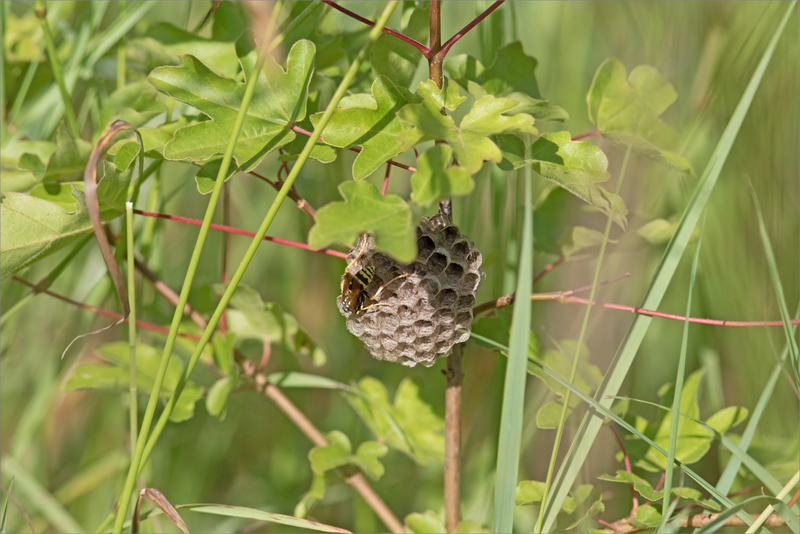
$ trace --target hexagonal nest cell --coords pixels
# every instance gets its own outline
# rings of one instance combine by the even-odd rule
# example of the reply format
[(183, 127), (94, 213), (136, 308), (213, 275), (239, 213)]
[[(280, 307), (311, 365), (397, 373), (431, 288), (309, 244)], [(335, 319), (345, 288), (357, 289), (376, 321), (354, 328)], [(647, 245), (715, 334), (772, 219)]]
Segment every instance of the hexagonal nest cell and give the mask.
[(438, 214), (431, 217), (423, 217), (417, 229), (417, 258), (410, 264), (400, 264), (389, 256), (375, 250), (372, 236), (364, 233), (348, 258), (348, 273), (353, 276), (369, 267), (375, 267), (374, 275), (365, 288), (366, 294), (361, 309), (354, 313), (343, 302), (343, 294), (336, 299), (339, 309), (345, 317), (347, 329), (361, 340), (376, 359), (398, 362), (410, 367), (420, 364), (430, 368), (437, 358), (448, 356), (455, 344), (467, 341), (471, 329), (472, 309), (476, 301), (476, 294), (485, 279), (485, 274), (480, 268), (482, 256), (471, 241), (444, 215)]

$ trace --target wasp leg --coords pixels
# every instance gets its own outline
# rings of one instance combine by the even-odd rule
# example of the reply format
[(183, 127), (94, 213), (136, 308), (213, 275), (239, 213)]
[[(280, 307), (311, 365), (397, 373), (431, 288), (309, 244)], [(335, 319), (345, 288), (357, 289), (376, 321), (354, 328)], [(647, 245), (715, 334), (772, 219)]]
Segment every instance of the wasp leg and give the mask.
[(388, 282), (382, 285), (376, 292), (374, 296), (372, 296), (372, 299), (376, 299), (381, 294), (382, 290), (388, 286), (393, 282), (399, 279), (407, 277), (409, 275), (408, 273), (404, 273), (394, 278)]
[(367, 306), (365, 306), (361, 307), (358, 311), (360, 312), (364, 312), (369, 309), (374, 307), (381, 306), (391, 306), (391, 303), (381, 302), (377, 302), (379, 303), (374, 303)]

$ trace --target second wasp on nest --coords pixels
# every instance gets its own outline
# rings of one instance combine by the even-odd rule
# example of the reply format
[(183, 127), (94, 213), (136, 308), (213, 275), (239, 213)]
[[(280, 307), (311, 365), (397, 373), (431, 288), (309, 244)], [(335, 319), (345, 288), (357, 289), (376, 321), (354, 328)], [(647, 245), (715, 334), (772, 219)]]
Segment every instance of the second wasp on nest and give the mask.
[(469, 336), (477, 292), (486, 275), (480, 268), (482, 256), (469, 239), (442, 214), (431, 217), (423, 217), (417, 230), (417, 258), (410, 264), (402, 264), (375, 250), (372, 235), (362, 234), (347, 259), (348, 265), (342, 279), (342, 295), (336, 299), (341, 313), (345, 316), (348, 330), (361, 339), (375, 358), (397, 362), (412, 367), (419, 363), (429, 368), (437, 358), (448, 356), (454, 344), (466, 341)]

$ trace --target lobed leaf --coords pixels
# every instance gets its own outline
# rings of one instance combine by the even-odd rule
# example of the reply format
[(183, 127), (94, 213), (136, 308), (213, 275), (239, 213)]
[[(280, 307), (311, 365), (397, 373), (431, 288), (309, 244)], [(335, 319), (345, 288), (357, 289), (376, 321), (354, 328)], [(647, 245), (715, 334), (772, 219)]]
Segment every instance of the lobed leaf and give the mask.
[[(404, 150), (397, 136), (408, 127), (397, 118), (396, 112), (407, 104), (407, 100), (387, 77), (379, 76), (372, 85), (372, 95), (363, 97), (352, 108), (341, 104), (332, 115), (322, 135), (322, 140), (326, 143), (341, 148), (362, 147), (353, 164), (353, 176), (357, 181), (365, 178), (373, 172), (381, 165)], [(316, 127), (323, 113), (311, 115), (312, 124)]]
[[(371, 66), (376, 78), (380, 76), (385, 76), (395, 85), (400, 88), (407, 89), (413, 80), (416, 71), (423, 56), (415, 47), (393, 36), (383, 33), (374, 44), (371, 54)], [(402, 33), (410, 38), (422, 43), (427, 39), (429, 27), (429, 8), (425, 8), (411, 8), (403, 13), (403, 18), (406, 24), (401, 26)]]
[(428, 207), (442, 199), (471, 193), (475, 184), (469, 172), (461, 166), (455, 165), (449, 167), (453, 152), (451, 146), (439, 144), (421, 154), (417, 163), (417, 170), (411, 177), (411, 185), (412, 189), (411, 200), (422, 206)]
[(338, 242), (348, 245), (353, 244), (359, 235), (366, 232), (374, 236), (376, 248), (391, 255), (401, 262), (410, 263), (416, 256), (416, 222), (408, 205), (403, 199), (395, 195), (381, 196), (373, 184), (366, 182), (344, 182), (338, 188), (345, 201), (331, 203), (317, 210), (316, 222), (309, 232), (308, 242), (311, 247), (322, 248), (334, 242)]
[[(245, 90), (246, 84), (216, 74), (194, 56), (186, 55), (180, 67), (159, 67), (152, 72), (148, 79), (158, 90), (175, 99), (190, 105), (208, 116), (209, 120), (180, 127), (164, 148), (164, 158), (174, 160), (206, 161), (213, 156), (224, 152), (232, 132)], [(305, 116), (307, 92), (314, 65), (315, 46), (310, 41), (299, 41), (289, 50), (286, 72), (271, 58), (267, 59), (263, 71), (259, 73), (253, 96), (233, 155), (238, 167), (246, 171), (252, 170), (268, 153), (290, 142), (295, 136), (290, 127)], [(248, 51), (244, 35), (237, 44), (237, 53), (244, 72), (250, 72), (255, 64), (255, 51)]]

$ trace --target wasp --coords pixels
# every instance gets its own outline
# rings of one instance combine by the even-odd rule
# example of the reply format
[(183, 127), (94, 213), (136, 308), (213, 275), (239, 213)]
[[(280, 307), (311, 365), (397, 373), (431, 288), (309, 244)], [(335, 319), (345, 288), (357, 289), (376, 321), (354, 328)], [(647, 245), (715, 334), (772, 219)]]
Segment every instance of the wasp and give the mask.
[(354, 272), (353, 267), (363, 255), (366, 239), (362, 239), (359, 254), (347, 265), (342, 281), (342, 298), (340, 307), (343, 313), (358, 315), (371, 308), (390, 304), (376, 301), (384, 289), (396, 280), (407, 277), (408, 273), (401, 274), (378, 288), (374, 295), (370, 295), (366, 289), (373, 280), (375, 273), (375, 266), (368, 266)]

